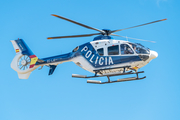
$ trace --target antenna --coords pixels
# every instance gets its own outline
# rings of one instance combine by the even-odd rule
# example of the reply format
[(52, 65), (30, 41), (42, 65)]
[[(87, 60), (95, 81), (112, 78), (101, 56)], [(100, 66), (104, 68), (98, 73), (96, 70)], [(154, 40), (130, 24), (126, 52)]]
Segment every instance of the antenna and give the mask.
[(128, 37), (126, 35), (126, 39), (128, 42)]
[(135, 38), (124, 36), (120, 36), (119, 34), (119, 38), (120, 37), (126, 38), (127, 42), (129, 38), (130, 39), (142, 41), (155, 43), (157, 42), (153, 41), (147, 40)]

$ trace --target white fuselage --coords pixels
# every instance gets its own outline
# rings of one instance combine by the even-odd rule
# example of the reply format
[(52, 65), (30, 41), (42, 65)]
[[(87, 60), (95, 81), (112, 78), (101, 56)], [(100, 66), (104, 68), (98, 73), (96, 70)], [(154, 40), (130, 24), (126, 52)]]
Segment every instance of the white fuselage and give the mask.
[[(88, 71), (93, 72), (95, 72), (92, 70), (103, 69), (110, 68), (114, 68), (126, 66), (131, 66), (131, 68), (134, 68), (138, 70), (140, 68), (144, 66), (150, 62), (153, 59), (157, 57), (157, 53), (154, 51), (150, 51), (149, 58), (145, 61), (132, 61), (134, 60), (125, 63), (115, 64), (113, 64), (112, 57), (119, 56), (138, 56), (138, 55), (132, 47), (128, 43), (130, 42), (119, 40), (100, 40), (98, 41), (93, 41), (89, 43), (94, 47), (94, 48), (96, 51), (101, 48), (105, 49), (104, 50), (104, 54), (105, 58), (97, 58), (100, 60), (98, 61), (93, 61), (91, 60), (95, 57), (95, 60), (97, 57), (96, 57), (93, 55), (91, 50), (84, 50), (85, 46), (81, 49), (82, 52), (85, 51), (85, 57), (83, 56), (79, 56), (72, 59), (72, 60), (75, 64)], [(119, 45), (119, 48), (120, 46), (122, 44), (126, 44), (130, 46), (134, 53), (135, 54), (121, 54), (121, 49), (120, 47), (119, 50), (119, 54), (117, 55), (108, 55), (108, 47), (110, 46)], [(92, 62), (96, 63), (98, 65), (102, 65), (102, 67), (97, 68), (91, 65)], [(117, 68), (116, 70), (112, 70), (109, 72), (119, 72), (119, 70)], [(107, 56), (109, 61), (106, 61), (106, 58)], [(91, 58), (89, 60), (85, 59), (87, 58)], [(106, 64), (104, 67), (103, 64)]]

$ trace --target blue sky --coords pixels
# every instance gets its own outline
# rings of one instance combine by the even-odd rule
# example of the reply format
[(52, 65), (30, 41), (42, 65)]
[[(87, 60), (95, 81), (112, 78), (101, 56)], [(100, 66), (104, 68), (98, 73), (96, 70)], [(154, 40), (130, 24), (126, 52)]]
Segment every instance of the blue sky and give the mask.
[[(31, 0), (11, 0), (7, 1), (0, 1), (0, 11), (1, 15), (0, 23), (1, 57), (0, 62), (1, 66), (0, 79), (0, 120), (64, 120), (118, 120), (120, 119), (125, 120), (180, 120), (180, 89), (179, 68), (179, 48), (180, 42), (178, 37), (179, 33), (180, 10), (179, 6), (180, 2), (177, 0), (115, 0), (108, 1), (102, 0), (94, 0), (88, 1), (78, 0), (74, 1), (70, 0), (41, 0), (37, 1)], [(90, 42), (94, 37), (77, 38), (54, 40), (46, 40), (47, 37), (55, 36), (92, 33), (96, 32), (54, 17), (49, 14), (57, 14), (77, 21), (99, 29), (107, 28), (112, 30), (124, 28), (160, 19), (166, 18), (169, 20), (116, 33), (120, 35), (156, 41), (156, 43), (140, 42), (144, 45), (158, 52), (159, 56), (141, 69), (145, 71), (144, 75), (148, 77), (144, 80), (102, 85), (87, 84), (85, 79), (72, 78), (70, 74), (74, 73), (78, 74), (91, 75), (91, 73), (80, 68), (71, 62), (59, 65), (52, 76), (48, 76), (49, 68), (45, 66), (42, 70), (37, 70), (33, 71), (28, 80), (22, 80), (18, 79), (17, 73), (11, 69), (10, 64), (15, 55), (13, 47), (10, 41), (18, 38), (22, 38), (39, 58), (62, 54), (69, 52), (77, 46), (86, 42)], [(98, 80), (106, 81), (106, 78), (98, 78)], [(113, 80), (121, 77), (112, 77)], [(124, 39), (122, 38), (114, 37), (117, 39)], [(132, 39), (131, 42), (137, 42)]]

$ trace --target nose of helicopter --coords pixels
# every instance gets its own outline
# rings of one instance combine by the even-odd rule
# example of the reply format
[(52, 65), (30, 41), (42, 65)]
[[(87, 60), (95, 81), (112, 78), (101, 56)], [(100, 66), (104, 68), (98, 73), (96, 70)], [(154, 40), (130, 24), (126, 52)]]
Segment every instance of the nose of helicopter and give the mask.
[(150, 50), (150, 58), (153, 59), (157, 58), (158, 57), (158, 53), (156, 51)]

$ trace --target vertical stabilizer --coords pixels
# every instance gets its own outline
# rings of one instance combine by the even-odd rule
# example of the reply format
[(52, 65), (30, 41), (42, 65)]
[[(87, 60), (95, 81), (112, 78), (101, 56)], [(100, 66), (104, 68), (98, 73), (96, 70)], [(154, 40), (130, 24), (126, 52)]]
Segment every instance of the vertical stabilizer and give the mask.
[(11, 63), (11, 68), (15, 70), (18, 74), (19, 79), (28, 79), (31, 72), (36, 69), (35, 65), (38, 59), (33, 53), (22, 39), (17, 39), (19, 40), (11, 40), (13, 46), (16, 53), (16, 54), (12, 62)]

